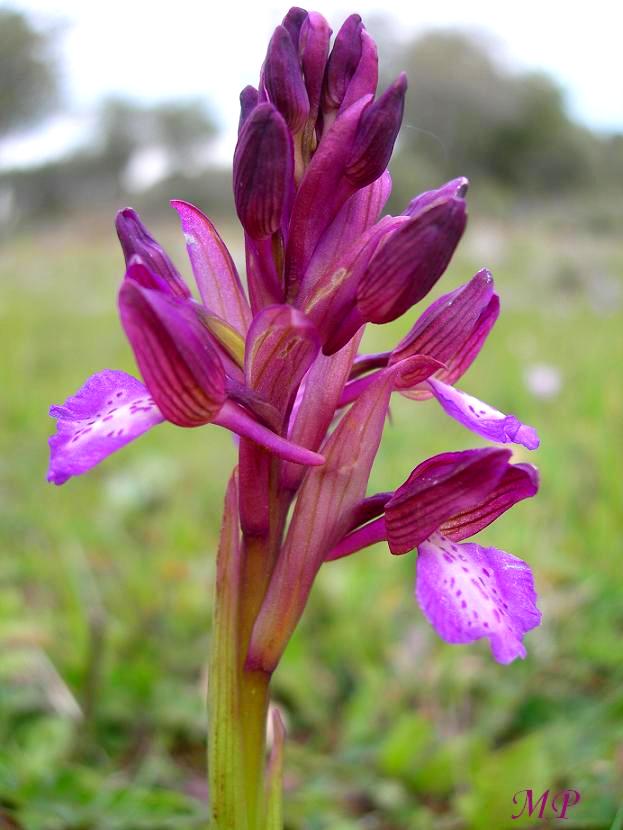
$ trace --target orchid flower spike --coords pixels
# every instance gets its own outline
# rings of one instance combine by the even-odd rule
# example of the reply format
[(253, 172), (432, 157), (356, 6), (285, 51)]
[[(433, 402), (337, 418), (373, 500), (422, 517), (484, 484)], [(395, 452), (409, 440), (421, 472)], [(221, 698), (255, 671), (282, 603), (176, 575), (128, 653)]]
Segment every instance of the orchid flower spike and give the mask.
[(443, 639), (456, 644), (487, 637), (498, 662), (526, 656), (522, 637), (540, 621), (529, 565), (505, 551), (464, 542), (517, 502), (537, 493), (537, 473), (531, 465), (510, 463), (510, 450), (497, 447), (438, 455), (418, 465), (398, 489), (366, 496), (368, 481), (386, 423), (391, 396), (397, 392), (415, 401), (434, 398), (445, 413), (488, 442), (537, 448), (536, 430), (455, 387), (481, 350), (500, 312), (492, 275), (485, 269), (408, 320), (404, 337), (392, 350), (377, 354), (358, 353), (366, 323), (383, 324), (411, 314), (443, 276), (462, 237), (467, 221), (467, 179), (460, 177), (415, 197), (399, 215), (382, 215), (392, 187), (388, 165), (403, 117), (407, 85), (404, 73), (379, 92), (377, 48), (358, 15), (350, 15), (334, 37), (323, 15), (294, 7), (274, 30), (258, 78), (241, 92), (238, 140), (233, 161), (233, 199), (243, 232), (245, 271), (243, 277), (212, 221), (193, 205), (174, 200), (198, 294), (196, 299), (174, 262), (130, 207), (117, 215), (117, 230), (125, 260), (118, 298), (121, 323), (133, 351), (141, 380), (117, 369), (98, 372), (61, 405), (50, 408), (58, 429), (50, 439), (49, 480), (57, 485), (90, 470), (116, 451), (164, 421), (186, 429), (218, 424), (240, 436), (238, 466), (229, 489), (221, 548), (234, 557), (223, 562), (224, 573), (240, 573), (241, 630), (237, 634), (237, 671), (271, 676), (301, 616), (321, 565), (385, 539), (393, 554), (417, 551), (416, 597), (425, 616)]

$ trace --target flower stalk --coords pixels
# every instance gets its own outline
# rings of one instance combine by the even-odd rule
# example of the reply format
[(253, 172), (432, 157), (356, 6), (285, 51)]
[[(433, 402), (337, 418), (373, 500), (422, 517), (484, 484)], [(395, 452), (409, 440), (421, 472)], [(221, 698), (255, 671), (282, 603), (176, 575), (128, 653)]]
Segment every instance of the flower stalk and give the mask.
[(119, 291), (119, 314), (143, 380), (108, 368), (92, 376), (77, 393), (49, 411), (58, 424), (50, 443), (49, 481), (59, 485), (86, 472), (131, 441), (164, 422), (184, 428), (223, 427), (238, 436), (238, 462), (227, 487), (217, 560), (208, 699), (210, 806), (213, 830), (283, 830), (281, 787), (285, 732), (279, 712), (273, 711), (273, 743), (267, 762), (266, 739), (270, 681), (304, 612), (319, 569), (383, 541), (394, 555), (415, 553), (415, 596), (423, 614), (443, 640), (454, 645), (485, 639), (500, 664), (527, 656), (522, 638), (541, 621), (530, 566), (505, 551), (465, 541), (539, 488), (536, 470), (530, 464), (515, 464), (505, 447), (479, 448), (418, 459), (405, 483), (388, 482), (385, 492), (368, 494), (368, 479), (383, 436), (392, 395), (399, 393), (414, 403), (429, 399), (476, 436), (498, 445), (518, 444), (530, 451), (539, 445), (535, 429), (455, 387), (479, 353), (499, 314), (500, 300), (486, 268), (418, 313), (393, 351), (371, 354), (359, 351), (366, 324), (395, 321), (423, 301), (444, 273), (465, 229), (467, 180), (461, 177), (414, 198), (398, 216), (381, 215), (392, 188), (387, 166), (401, 124), (407, 81), (403, 73), (379, 95), (376, 48), (357, 14), (347, 18), (330, 48), (331, 30), (322, 15), (293, 7), (271, 39), (257, 86), (242, 90), (239, 138), (234, 157), (233, 185), (236, 210), (244, 232), (246, 273), (244, 281), (212, 221), (193, 205), (174, 199), (200, 299), (195, 300), (182, 275), (133, 209), (125, 208), (117, 216), (117, 231), (127, 266)]

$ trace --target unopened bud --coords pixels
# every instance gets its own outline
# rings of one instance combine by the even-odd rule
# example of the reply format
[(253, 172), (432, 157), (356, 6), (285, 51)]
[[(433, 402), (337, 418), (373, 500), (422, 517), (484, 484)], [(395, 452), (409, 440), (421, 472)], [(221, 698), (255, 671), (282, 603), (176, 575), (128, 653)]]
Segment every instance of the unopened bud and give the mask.
[(283, 116), (292, 133), (300, 132), (306, 121), (309, 113), (309, 101), (297, 50), (287, 29), (283, 26), (277, 26), (270, 42), (263, 71), (264, 84), (270, 100)]
[(402, 72), (397, 80), (387, 89), (379, 99), (371, 104), (362, 114), (352, 152), (345, 172), (349, 181), (359, 187), (364, 187), (379, 177), (387, 168), (400, 127), (404, 110), (404, 103), (407, 84), (406, 75)]
[(293, 164), (292, 140), (284, 119), (272, 104), (266, 102), (256, 106), (247, 119), (241, 132), (234, 156), (234, 195), (237, 213), (244, 228), (252, 238), (258, 240), (268, 238), (280, 228), (286, 204), (292, 188)]

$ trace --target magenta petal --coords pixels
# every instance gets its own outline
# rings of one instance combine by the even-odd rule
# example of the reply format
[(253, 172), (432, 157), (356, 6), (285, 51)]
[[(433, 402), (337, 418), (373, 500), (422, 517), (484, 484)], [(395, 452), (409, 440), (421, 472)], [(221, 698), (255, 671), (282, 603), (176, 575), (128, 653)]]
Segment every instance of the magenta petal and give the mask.
[(361, 55), (356, 69), (349, 83), (339, 110), (340, 115), (363, 96), (376, 94), (378, 79), (378, 55), (376, 43), (364, 28), (361, 32)]
[(331, 30), (325, 18), (317, 12), (310, 12), (305, 18), (302, 24), (298, 43), (301, 60), (309, 101), (310, 108), (308, 122), (312, 131), (314, 130), (319, 110), (322, 87), (328, 53)]
[(335, 271), (339, 260), (351, 245), (362, 244), (362, 237), (377, 221), (390, 195), (392, 183), (390, 173), (386, 172), (375, 181), (352, 195), (343, 206), (319, 242), (305, 274), (299, 294), (299, 303), (322, 279)]
[(460, 352), (478, 325), (481, 315), (488, 307), (493, 296), (494, 286), (493, 279), (489, 271), (482, 269), (468, 283), (441, 297), (429, 306), (420, 316), (409, 332), (391, 353), (390, 364), (414, 354), (424, 354), (429, 355), (446, 364)]
[(135, 257), (139, 257), (153, 274), (157, 275), (160, 279), (163, 289), (175, 296), (187, 299), (191, 297), (189, 289), (165, 250), (151, 235), (142, 222), (137, 212), (130, 208), (124, 208), (117, 213), (115, 224), (126, 262), (128, 266)]
[(435, 534), (418, 546), (416, 596), (421, 609), (440, 637), (452, 644), (468, 643), (486, 636), (489, 640), (494, 658), (500, 663), (509, 663), (518, 657), (525, 658), (526, 652), (522, 640), (525, 633), (539, 625), (541, 616), (536, 606), (536, 596), (531, 570), (525, 562), (501, 550), (482, 547), (473, 543), (457, 545), (440, 534)]
[[(337, 34), (326, 66), (323, 106), (326, 110), (339, 108), (343, 102), (347, 89), (360, 61), (362, 49), (361, 36), (363, 25), (360, 15), (352, 14), (345, 20)], [(367, 90), (373, 93), (375, 90)]]
[(496, 487), (507, 469), (511, 451), (489, 448), (439, 454), (423, 462), (414, 469), (409, 477), (396, 491), (385, 507), (386, 522), (390, 549), (394, 554), (402, 554), (414, 549), (446, 522), (456, 515), (481, 505)]
[(298, 386), (317, 355), (320, 345), (315, 326), (306, 315), (288, 305), (274, 305), (266, 308), (255, 316), (248, 334), (245, 351), (245, 373), (247, 385), (266, 399), (285, 417), (288, 413)]
[[(349, 374), (361, 337), (358, 335), (342, 349), (329, 357), (319, 354), (302, 383), (290, 417), (288, 436), (291, 441), (314, 450), (318, 449), (333, 419), (339, 399)], [(282, 468), (282, 485), (286, 490), (295, 491), (301, 482), (304, 472), (300, 466), (285, 464)]]
[(184, 427), (192, 427), (209, 423), (219, 411), (225, 399), (225, 375), (222, 363), (214, 347), (210, 333), (201, 320), (202, 307), (190, 301), (178, 300), (156, 290), (144, 288), (133, 275), (142, 275), (142, 265), (130, 265), (119, 295), (119, 307), (122, 324), (132, 347), (143, 378), (158, 407), (167, 420)]
[(105, 370), (90, 377), (74, 396), (67, 399), (63, 405), (50, 407), (50, 415), (57, 419), (57, 432), (49, 438), (50, 462), (47, 478), (51, 482), (60, 486), (71, 477), (88, 471), (109, 455), (141, 435), (164, 419), (146, 388), (141, 382), (120, 370)]
[(523, 424), (514, 415), (506, 415), (474, 397), (434, 378), (427, 381), (434, 395), (446, 413), (453, 418), (475, 433), (489, 440), (500, 443), (513, 443), (520, 444), (531, 450), (538, 448), (540, 442), (536, 431), (533, 427)]
[(481, 503), (456, 515), (441, 525), (440, 532), (453, 541), (459, 541), (474, 535), (490, 524), (519, 501), (532, 497), (537, 493), (539, 484), (537, 469), (533, 465), (527, 464), (509, 465), (499, 482)]
[(286, 256), (286, 271), (289, 299), (298, 296), (300, 284), (319, 239), (335, 218), (344, 203), (358, 188), (345, 179), (344, 172), (362, 112), (370, 102), (370, 98), (362, 98), (340, 116), (323, 137), (304, 175), (294, 201), (291, 215)]
[(208, 310), (218, 315), (245, 336), (251, 321), (251, 312), (234, 262), (225, 244), (212, 223), (199, 209), (189, 203), (179, 200), (174, 200), (170, 203), (178, 212), (185, 238), (190, 261), (201, 297)]

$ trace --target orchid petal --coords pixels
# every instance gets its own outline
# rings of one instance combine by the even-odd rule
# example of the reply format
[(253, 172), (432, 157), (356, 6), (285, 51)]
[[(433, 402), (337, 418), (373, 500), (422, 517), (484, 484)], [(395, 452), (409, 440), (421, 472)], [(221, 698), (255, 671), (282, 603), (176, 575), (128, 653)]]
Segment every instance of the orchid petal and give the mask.
[(170, 421), (184, 427), (198, 426), (212, 421), (225, 400), (225, 373), (220, 359), (212, 343), (209, 331), (203, 324), (194, 303), (175, 299), (156, 290), (144, 288), (134, 276), (142, 274), (142, 266), (131, 264), (119, 294), (119, 305), (122, 324), (131, 344), (145, 383), (163, 415)]
[(248, 386), (268, 400), (286, 417), (294, 395), (303, 377), (313, 362), (319, 350), (319, 340), (313, 322), (301, 312), (288, 305), (275, 305), (265, 309), (255, 317), (248, 334), (245, 352), (245, 375)]
[(459, 541), (474, 535), (490, 524), (515, 504), (523, 499), (532, 497), (537, 493), (539, 484), (537, 469), (531, 464), (517, 464), (508, 466), (503, 476), (482, 503), (458, 513), (440, 526), (440, 533), (454, 541)]
[(430, 378), (427, 383), (439, 403), (447, 414), (475, 433), (489, 440), (500, 443), (513, 443), (520, 444), (531, 450), (538, 448), (540, 442), (536, 431), (533, 427), (523, 424), (514, 415), (506, 415), (474, 397), (434, 378)]
[(392, 183), (390, 173), (386, 172), (369, 185), (359, 190), (348, 199), (320, 240), (314, 253), (304, 277), (299, 294), (299, 302), (310, 292), (323, 276), (335, 270), (338, 259), (351, 245), (361, 245), (363, 234), (376, 223), (390, 195)]
[(132, 259), (137, 256), (144, 262), (151, 272), (161, 278), (167, 291), (173, 295), (188, 300), (191, 296), (190, 291), (177, 269), (164, 249), (151, 235), (142, 222), (137, 212), (130, 208), (124, 208), (117, 213), (115, 225), (128, 267)]
[(299, 59), (298, 49), (286, 27), (281, 25), (276, 28), (270, 41), (263, 69), (264, 86), (270, 100), (283, 116), (291, 132), (296, 135), (303, 127), (309, 114), (310, 105)]
[(522, 642), (525, 633), (539, 625), (541, 616), (536, 606), (536, 596), (531, 570), (525, 562), (502, 550), (482, 547), (473, 543), (455, 544), (440, 534), (434, 534), (431, 538), (421, 543), (418, 548), (416, 596), (421, 609), (440, 637), (452, 644), (468, 643), (486, 636), (489, 640), (494, 658), (500, 663), (509, 663), (518, 657), (525, 658), (526, 650)]
[[(337, 404), (349, 374), (352, 363), (362, 336), (358, 335), (342, 349), (329, 357), (319, 354), (302, 383), (291, 414), (288, 435), (289, 440), (314, 450), (319, 448), (334, 417)], [(286, 490), (295, 491), (301, 483), (304, 471), (300, 466), (284, 464), (282, 468), (282, 485)]]
[(386, 505), (385, 512), (390, 550), (395, 554), (402, 554), (414, 549), (446, 522), (456, 515), (481, 505), (499, 483), (508, 466), (511, 451), (489, 448), (436, 455), (415, 468), (405, 483), (399, 487)]
[(470, 334), (465, 340), (458, 351), (445, 362), (446, 367), (437, 374), (437, 378), (448, 384), (452, 385), (464, 375), (480, 352), (499, 315), (500, 309), (500, 300), (498, 295), (494, 293), (485, 309), (481, 313)]
[(325, 76), (325, 85), (323, 99), (323, 108), (328, 109), (338, 109), (341, 105), (351, 80), (356, 70), (360, 60), (362, 51), (361, 36), (363, 25), (360, 15), (352, 13), (344, 22), (336, 35), (332, 49), (328, 59)]
[(203, 302), (209, 311), (219, 316), (244, 336), (251, 322), (251, 312), (234, 262), (225, 244), (212, 223), (199, 209), (189, 203), (179, 200), (174, 200), (170, 203), (178, 212), (185, 238), (189, 257), (197, 285)]
[(251, 85), (247, 85), (241, 92), (239, 97), (240, 103), (240, 113), (238, 129), (238, 135), (239, 135), (249, 115), (258, 104), (259, 100), (259, 94), (257, 89)]
[(415, 354), (428, 354), (445, 364), (460, 351), (476, 326), (482, 313), (488, 306), (493, 296), (494, 288), (493, 279), (489, 271), (482, 269), (468, 283), (441, 297), (430, 305), (420, 316), (409, 332), (394, 349), (391, 355), (390, 363)]
[(388, 165), (403, 117), (407, 82), (405, 73), (401, 73), (394, 83), (390, 85), (386, 91), (363, 112), (345, 171), (346, 178), (358, 187), (365, 187), (382, 175)]
[(375, 96), (377, 89), (379, 72), (378, 71), (378, 54), (375, 41), (363, 27), (360, 34), (361, 44), (361, 55), (356, 69), (349, 83), (338, 113), (340, 117), (350, 106), (362, 97), (370, 94)]
[(50, 415), (57, 419), (57, 432), (49, 438), (50, 463), (47, 479), (59, 486), (73, 476), (85, 473), (108, 456), (164, 420), (162, 415), (145, 386), (138, 380), (122, 371), (114, 370), (105, 370), (90, 377), (74, 396), (67, 399), (63, 405), (50, 407)]
[(322, 455), (300, 446), (280, 436), (256, 421), (241, 407), (230, 401), (226, 401), (212, 422), (228, 429), (244, 438), (248, 438), (268, 450), (279, 458), (299, 465), (318, 466), (323, 464), (325, 459)]
[(308, 123), (310, 134), (314, 133), (319, 110), (322, 86), (328, 54), (331, 30), (327, 21), (322, 15), (316, 12), (310, 12), (306, 16), (301, 26), (298, 45), (309, 102), (309, 112)]

